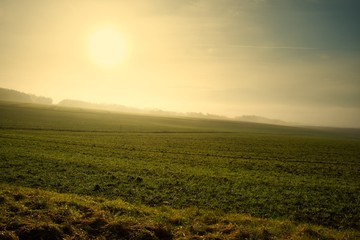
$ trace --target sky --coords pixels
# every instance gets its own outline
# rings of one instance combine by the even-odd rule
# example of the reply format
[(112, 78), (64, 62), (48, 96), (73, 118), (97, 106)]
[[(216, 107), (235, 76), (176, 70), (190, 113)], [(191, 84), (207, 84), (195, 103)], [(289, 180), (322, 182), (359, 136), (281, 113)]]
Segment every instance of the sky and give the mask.
[(360, 4), (359, 0), (118, 0), (75, 0), (50, 1), (46, 0), (0, 0), (0, 87), (14, 89), (24, 92), (52, 98), (55, 103), (65, 99), (75, 99), (97, 103), (111, 103), (141, 108), (153, 108), (181, 112), (199, 112), (217, 114), (232, 117), (246, 115), (256, 115), (304, 124), (360, 128)]

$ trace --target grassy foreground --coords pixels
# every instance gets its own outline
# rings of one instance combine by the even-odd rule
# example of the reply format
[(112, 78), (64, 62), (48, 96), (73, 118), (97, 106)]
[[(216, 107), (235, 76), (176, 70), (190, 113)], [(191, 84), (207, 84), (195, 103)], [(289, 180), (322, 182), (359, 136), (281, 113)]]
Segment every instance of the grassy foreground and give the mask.
[(5, 184), (0, 184), (0, 209), (1, 213), (0, 220), (0, 239), (130, 239), (355, 239), (360, 237), (359, 232), (348, 230), (336, 230), (308, 224), (296, 224), (287, 220), (274, 220), (257, 218), (240, 214), (228, 214), (204, 210), (193, 207), (180, 210), (176, 210), (166, 206), (155, 208), (127, 203), (119, 199), (115, 200), (109, 200), (102, 198), (95, 198), (70, 194), (61, 194), (43, 190), (26, 188)]

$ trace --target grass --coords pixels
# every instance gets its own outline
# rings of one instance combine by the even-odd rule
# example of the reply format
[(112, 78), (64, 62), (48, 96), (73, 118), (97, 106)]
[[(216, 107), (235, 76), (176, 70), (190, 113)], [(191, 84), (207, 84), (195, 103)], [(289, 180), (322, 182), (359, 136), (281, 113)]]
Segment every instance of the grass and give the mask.
[(61, 194), (42, 190), (19, 187), (8, 184), (0, 184), (0, 209), (3, 214), (0, 218), (0, 239), (355, 239), (360, 236), (358, 232), (350, 230), (336, 230), (314, 225), (294, 223), (288, 220), (276, 220), (256, 218), (243, 214), (227, 214), (214, 211), (202, 210), (195, 207), (177, 210), (167, 206), (157, 208), (131, 204), (119, 200), (110, 200), (103, 198), (94, 198), (70, 194)]
[[(1, 103), (0, 108), (0, 181), (7, 190), (2, 193), (6, 209), (11, 205), (23, 204), (23, 200), (16, 201), (14, 195), (20, 191), (25, 197), (33, 191), (44, 197), (42, 203), (55, 217), (62, 207), (52, 203), (51, 197), (60, 198), (70, 196), (97, 206), (108, 214), (96, 236), (85, 231), (83, 236), (75, 223), (82, 216), (74, 215), (74, 222), (70, 221), (75, 230), (68, 236), (61, 226), (49, 218), (46, 223), (59, 229), (62, 238), (72, 236), (85, 237), (111, 236), (110, 226), (121, 220), (128, 232), (127, 239), (136, 236), (155, 224), (175, 238), (235, 239), (239, 238), (260, 239), (272, 238), (289, 239), (303, 238), (316, 239), (350, 239), (360, 231), (360, 135), (357, 129), (311, 129), (226, 121), (132, 115), (32, 105)], [(133, 209), (131, 214), (122, 209), (118, 219), (119, 212), (100, 207), (105, 204), (125, 204)], [(1, 222), (4, 234), (18, 236), (19, 229), (7, 230), (11, 220), (8, 215)], [(243, 225), (240, 219), (249, 218), (251, 227)], [(148, 234), (157, 239), (153, 229)], [(92, 222), (91, 218), (84, 218), (84, 222)], [(20, 222), (27, 222), (26, 218), (20, 218)], [(288, 227), (283, 231), (282, 224)]]

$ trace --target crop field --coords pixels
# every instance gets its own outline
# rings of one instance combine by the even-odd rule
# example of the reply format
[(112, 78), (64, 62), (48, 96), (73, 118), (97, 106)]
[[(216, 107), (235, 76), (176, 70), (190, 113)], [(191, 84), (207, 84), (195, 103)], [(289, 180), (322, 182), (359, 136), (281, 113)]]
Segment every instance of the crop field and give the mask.
[(167, 117), (146, 116), (20, 104), (0, 103), (0, 183), (15, 186), (104, 199), (111, 202), (119, 199), (133, 204), (156, 208), (165, 207), (180, 210), (194, 207), (218, 214), (249, 214), (254, 217), (319, 225), (334, 229), (350, 229), (360, 232), (360, 131), (355, 129), (338, 129), (290, 127), (230, 121)]

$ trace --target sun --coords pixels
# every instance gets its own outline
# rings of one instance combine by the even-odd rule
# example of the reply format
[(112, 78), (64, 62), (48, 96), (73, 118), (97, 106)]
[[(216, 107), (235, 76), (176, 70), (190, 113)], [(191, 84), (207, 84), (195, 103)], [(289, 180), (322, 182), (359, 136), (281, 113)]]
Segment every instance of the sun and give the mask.
[(108, 68), (112, 68), (118, 66), (120, 62), (124, 59), (126, 50), (126, 46), (123, 35), (115, 29), (110, 27), (105, 27), (97, 30), (93, 33), (90, 36), (88, 45), (89, 51), (91, 58), (98, 66)]

